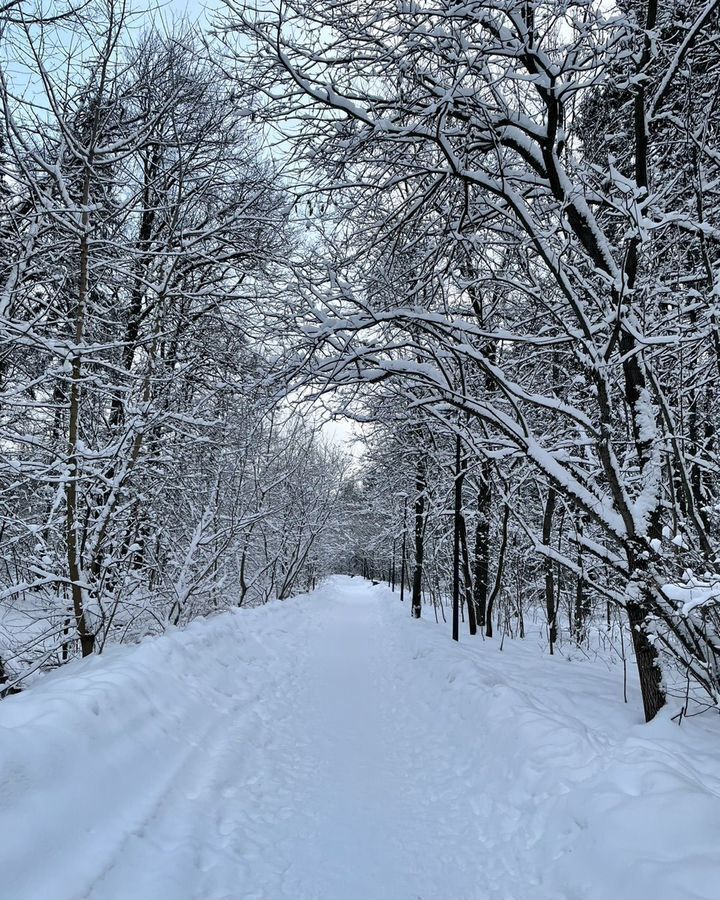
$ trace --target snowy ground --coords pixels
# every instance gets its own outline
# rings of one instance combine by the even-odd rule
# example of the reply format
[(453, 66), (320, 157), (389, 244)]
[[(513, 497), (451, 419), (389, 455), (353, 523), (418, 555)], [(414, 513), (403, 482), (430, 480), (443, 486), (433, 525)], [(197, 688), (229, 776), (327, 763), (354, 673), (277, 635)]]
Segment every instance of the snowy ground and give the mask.
[(678, 728), (666, 716), (647, 727), (639, 723), (639, 700), (623, 706), (618, 674), (593, 665), (540, 657), (533, 644), (464, 641), (458, 648), (434, 622), (414, 622), (388, 590), (356, 579), (334, 578), (309, 597), (223, 615), (137, 647), (112, 650), (101, 659), (72, 665), (40, 681), (30, 692), (0, 703), (0, 898), (8, 900), (471, 900), (717, 900), (720, 890), (720, 772), (717, 719), (695, 719)]

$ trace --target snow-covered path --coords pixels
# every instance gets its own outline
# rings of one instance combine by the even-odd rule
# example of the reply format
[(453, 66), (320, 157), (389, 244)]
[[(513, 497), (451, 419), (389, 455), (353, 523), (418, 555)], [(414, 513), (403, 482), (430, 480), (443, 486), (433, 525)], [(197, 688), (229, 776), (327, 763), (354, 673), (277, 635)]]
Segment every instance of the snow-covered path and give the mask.
[[(485, 896), (466, 892), (479, 873), (478, 859), (464, 852), (465, 831), (475, 817), (472, 799), (460, 793), (449, 810), (433, 776), (434, 755), (427, 753), (428, 742), (447, 742), (433, 733), (433, 712), (414, 691), (408, 678), (399, 678), (394, 630), (384, 627), (384, 597), (359, 580), (339, 588), (299, 625), (293, 652), (293, 669), (282, 691), (260, 692), (251, 711), (245, 701), (219, 714), (217, 724), (203, 740), (199, 754), (181, 772), (164, 802), (131, 838), (87, 896), (92, 900), (122, 900), (131, 884), (133, 897), (199, 900), (306, 898), (353, 900)], [(266, 663), (276, 669), (284, 665), (274, 652)], [(288, 653), (287, 633), (279, 640), (283, 652)], [(427, 716), (407, 715), (419, 707)]]
[(115, 650), (101, 660), (68, 667), (25, 695), (0, 704), (0, 899), (5, 900), (475, 900), (706, 900), (715, 899), (720, 867), (720, 782), (714, 749), (717, 735), (698, 727), (689, 737), (665, 720), (648, 728), (637, 724), (637, 710), (619, 702), (619, 673), (538, 657), (537, 647), (513, 645), (498, 653), (496, 644), (453, 645), (433, 622), (411, 622), (390, 592), (357, 579), (335, 578), (312, 596), (217, 618), (131, 650)]

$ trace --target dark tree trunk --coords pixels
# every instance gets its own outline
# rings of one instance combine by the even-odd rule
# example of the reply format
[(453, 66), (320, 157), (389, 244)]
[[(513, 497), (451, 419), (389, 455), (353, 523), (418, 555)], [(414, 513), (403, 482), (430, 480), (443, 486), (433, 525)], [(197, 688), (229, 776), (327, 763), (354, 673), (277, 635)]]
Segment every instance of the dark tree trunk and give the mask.
[[(650, 721), (664, 705), (665, 700), (657, 651), (649, 638), (644, 625), (650, 606), (647, 602), (630, 602), (627, 608), (640, 682), (646, 721)], [(651, 459), (652, 447), (646, 442), (640, 422), (640, 407), (645, 386), (645, 375), (634, 337), (623, 331), (620, 341), (626, 382), (626, 401), (631, 412), (631, 420), (641, 471)], [(634, 107), (635, 153), (635, 180), (638, 188), (647, 190), (649, 186), (649, 151), (644, 81), (635, 86)], [(652, 58), (652, 35), (657, 19), (657, 0), (647, 0), (644, 45), (637, 72), (641, 74)], [(636, 281), (639, 258), (639, 235), (631, 239), (627, 254), (626, 271), (627, 284), (631, 292)], [(650, 531), (660, 533), (660, 499), (651, 515)], [(631, 560), (630, 569), (634, 570), (636, 561)]]
[(582, 516), (578, 514), (577, 525), (578, 546), (577, 553), (577, 563), (579, 571), (576, 581), (574, 616), (574, 628), (576, 641), (579, 645), (585, 637), (586, 624), (591, 614), (590, 597), (587, 592), (583, 572), (582, 539), (584, 526)]
[(452, 639), (459, 642), (459, 614), (460, 592), (460, 543), (462, 492), (462, 466), (461, 459), (462, 453), (460, 436), (456, 435), (456, 442), (454, 499), (454, 535), (453, 554), (452, 623)]
[(630, 602), (627, 606), (627, 610), (638, 671), (645, 716), (646, 721), (651, 721), (664, 705), (665, 697), (656, 649), (650, 641), (645, 629), (645, 622), (648, 604)]
[[(544, 572), (545, 598), (549, 635), (549, 644), (550, 654), (554, 654), (554, 646), (557, 640), (557, 615), (555, 599), (554, 572), (553, 560), (547, 555), (543, 561)], [(556, 502), (556, 490), (551, 487), (548, 491), (544, 512), (542, 537), (544, 545), (549, 548), (551, 544), (553, 516)]]
[(468, 631), (470, 635), (475, 635), (477, 631), (477, 617), (469, 556), (466, 521), (463, 510), (464, 485), (467, 471), (467, 457), (462, 452), (461, 442), (457, 445), (461, 453), (456, 461), (456, 493), (455, 504), (456, 522), (458, 529), (459, 550), (460, 556), (459, 563), (462, 567), (462, 594), (460, 598), (464, 599), (467, 610)]
[(503, 575), (508, 536), (509, 508), (506, 503), (504, 507), (501, 534), (501, 541), (498, 556), (497, 565), (493, 589), (488, 599), (486, 621), (486, 637), (493, 637), (493, 627), (492, 618), (495, 602), (500, 593)]
[(421, 457), (417, 461), (416, 478), (415, 521), (415, 563), (413, 575), (412, 594), (412, 616), (420, 619), (422, 610), (422, 584), (424, 553), (424, 527), (426, 492), (425, 458)]
[(407, 527), (407, 497), (405, 497), (404, 502), (403, 525), (403, 531), (401, 553), (400, 593), (400, 601), (404, 603), (404, 598), (406, 579), (406, 549)]
[(464, 515), (460, 516), (460, 536), (461, 556), (466, 604), (468, 612), (468, 626), (470, 635), (475, 635), (477, 632), (477, 616), (470, 565), (468, 546), (466, 521)]
[(485, 462), (481, 467), (480, 484), (477, 503), (477, 521), (475, 531), (474, 578), (473, 592), (477, 621), (480, 627), (484, 627), (486, 623), (486, 612), (489, 582), (490, 542), (491, 495), (489, 466)]

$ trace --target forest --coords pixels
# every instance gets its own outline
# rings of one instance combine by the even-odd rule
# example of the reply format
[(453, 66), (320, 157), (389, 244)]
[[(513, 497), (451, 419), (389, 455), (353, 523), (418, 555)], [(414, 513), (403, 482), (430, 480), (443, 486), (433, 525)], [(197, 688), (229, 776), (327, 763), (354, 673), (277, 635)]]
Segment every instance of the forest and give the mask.
[[(720, 361), (718, 309), (718, 3), (623, 3), (609, 9), (589, 2), (351, 3), (224, 4), (203, 27), (119, 2), (52, 7), (10, 1), (2, 9), (2, 131), (0, 135), (1, 499), (0, 682), (5, 693), (22, 688), (35, 673), (226, 607), (288, 597), (329, 571), (352, 571), (404, 585), (416, 617), (425, 605), (464, 619), (470, 632), (523, 634), (525, 618), (541, 621), (549, 653), (563, 641), (591, 651), (599, 642), (635, 659), (648, 720), (662, 707), (666, 692), (710, 708), (720, 700), (717, 457)], [(351, 457), (322, 422), (355, 422)]]
[(0, 0), (0, 889), (0, 900), (603, 900), (715, 900), (720, 869), (717, 746), (720, 691), (720, 0), (186, 0)]

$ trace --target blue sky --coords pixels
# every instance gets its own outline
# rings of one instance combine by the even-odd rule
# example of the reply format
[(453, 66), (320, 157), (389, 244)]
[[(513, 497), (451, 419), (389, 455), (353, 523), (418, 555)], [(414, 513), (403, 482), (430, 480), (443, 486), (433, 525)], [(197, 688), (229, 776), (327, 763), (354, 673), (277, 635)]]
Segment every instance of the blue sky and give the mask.
[(196, 20), (206, 17), (207, 13), (217, 9), (222, 5), (220, 0), (165, 0), (162, 6), (175, 15), (181, 16), (186, 14), (189, 19)]

